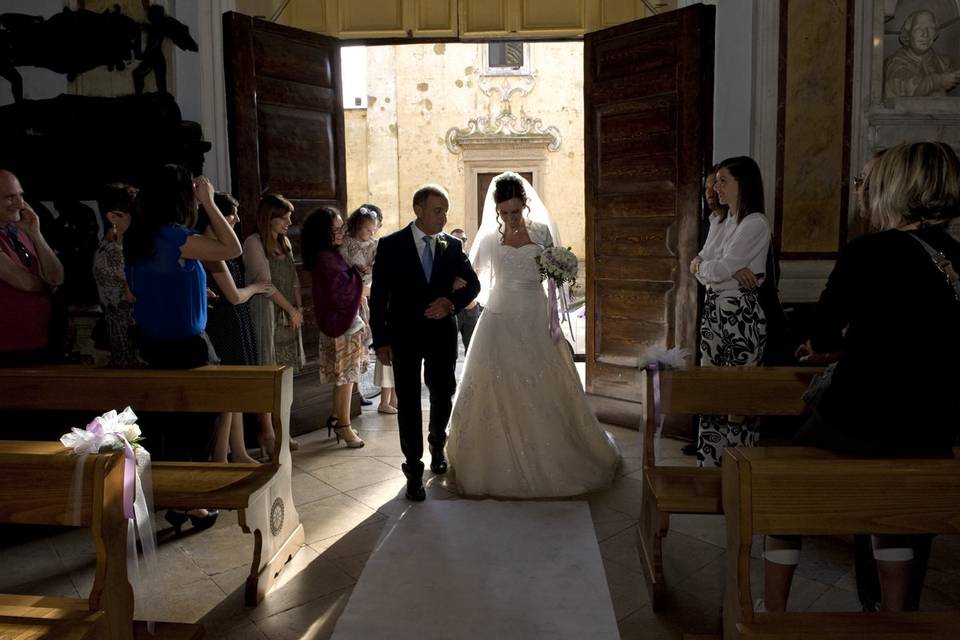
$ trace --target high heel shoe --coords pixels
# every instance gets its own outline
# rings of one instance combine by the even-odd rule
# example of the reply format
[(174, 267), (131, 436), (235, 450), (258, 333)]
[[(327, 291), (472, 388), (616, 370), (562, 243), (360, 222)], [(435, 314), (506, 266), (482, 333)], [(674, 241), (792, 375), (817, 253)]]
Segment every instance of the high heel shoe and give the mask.
[(207, 516), (195, 516), (188, 513), (186, 514), (190, 521), (193, 528), (198, 531), (202, 531), (211, 528), (216, 522), (219, 515), (219, 511), (215, 509), (207, 509)]
[(331, 415), (326, 422), (326, 426), (328, 430), (328, 438), (332, 436), (333, 431), (338, 428), (339, 423), (337, 418)]
[(178, 535), (180, 534), (183, 524), (189, 519), (186, 513), (182, 511), (167, 510), (164, 516), (164, 518), (171, 526)]
[[(360, 448), (364, 446), (364, 441), (357, 436), (350, 425), (344, 425), (333, 428), (336, 435), (337, 444), (339, 444), (341, 437), (344, 441), (348, 448)], [(348, 432), (353, 435), (353, 439), (349, 439), (346, 437)], [(341, 432), (344, 434), (341, 436)]]
[(202, 531), (211, 528), (217, 521), (219, 514), (219, 510), (207, 510), (207, 516), (196, 516), (183, 511), (167, 510), (165, 514), (164, 518), (172, 527), (178, 536), (181, 532), (182, 526), (189, 519), (193, 528), (198, 531)]

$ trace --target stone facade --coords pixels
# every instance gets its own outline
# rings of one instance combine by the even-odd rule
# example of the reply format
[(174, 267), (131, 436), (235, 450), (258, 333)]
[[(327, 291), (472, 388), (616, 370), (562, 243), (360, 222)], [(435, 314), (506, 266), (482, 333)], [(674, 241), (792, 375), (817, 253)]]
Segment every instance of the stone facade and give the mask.
[[(423, 182), (439, 182), (447, 187), (452, 197), (448, 228), (464, 227), (470, 234), (476, 227), (476, 174), (514, 169), (533, 171), (533, 182), (560, 225), (562, 241), (582, 257), (584, 252), (583, 117), (582, 43), (564, 43), (535, 43), (529, 45), (530, 75), (494, 76), (484, 75), (484, 44), (439, 43), (368, 47), (367, 54), (368, 103), (366, 110), (348, 110), (346, 120), (347, 169), (349, 209), (367, 201), (380, 205), (385, 213), (385, 233), (400, 228), (412, 219), (411, 196)], [(474, 143), (451, 149), (445, 137), (452, 130), (469, 130), (468, 121), (485, 118), (489, 129), (507, 114), (514, 117), (513, 127), (503, 127), (500, 135), (489, 133)], [(511, 135), (523, 127), (523, 117), (540, 120), (536, 132), (554, 127), (556, 135)], [(560, 146), (554, 151), (547, 147), (558, 140)]]

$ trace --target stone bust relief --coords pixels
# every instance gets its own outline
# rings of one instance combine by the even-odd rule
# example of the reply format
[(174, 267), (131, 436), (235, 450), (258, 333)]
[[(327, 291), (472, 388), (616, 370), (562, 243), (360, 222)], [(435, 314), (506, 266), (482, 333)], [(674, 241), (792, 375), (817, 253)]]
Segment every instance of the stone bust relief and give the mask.
[(932, 48), (939, 34), (939, 25), (936, 17), (930, 10), (919, 10), (910, 14), (904, 22), (899, 35), (900, 48), (884, 61), (884, 98), (903, 97), (944, 96), (960, 82), (960, 73), (949, 56), (941, 55)]

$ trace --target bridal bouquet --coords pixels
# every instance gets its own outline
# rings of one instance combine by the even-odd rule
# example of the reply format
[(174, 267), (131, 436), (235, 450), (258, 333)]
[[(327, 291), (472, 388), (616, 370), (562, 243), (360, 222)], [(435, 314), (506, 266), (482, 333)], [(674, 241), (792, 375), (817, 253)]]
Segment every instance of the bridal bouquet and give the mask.
[(574, 282), (577, 276), (578, 268), (578, 261), (574, 253), (568, 248), (554, 246), (546, 249), (536, 258), (540, 273), (542, 278), (550, 278), (559, 286), (567, 282)]

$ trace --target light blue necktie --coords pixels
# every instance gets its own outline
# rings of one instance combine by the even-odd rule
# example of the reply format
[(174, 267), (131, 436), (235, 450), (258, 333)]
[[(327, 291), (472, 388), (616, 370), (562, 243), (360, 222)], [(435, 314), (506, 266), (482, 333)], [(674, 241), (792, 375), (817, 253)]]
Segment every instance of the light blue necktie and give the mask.
[(422, 238), (424, 245), (421, 255), (421, 260), (423, 269), (427, 282), (429, 282), (432, 275), (433, 261), (433, 255), (432, 248), (433, 238), (430, 236), (425, 236)]

